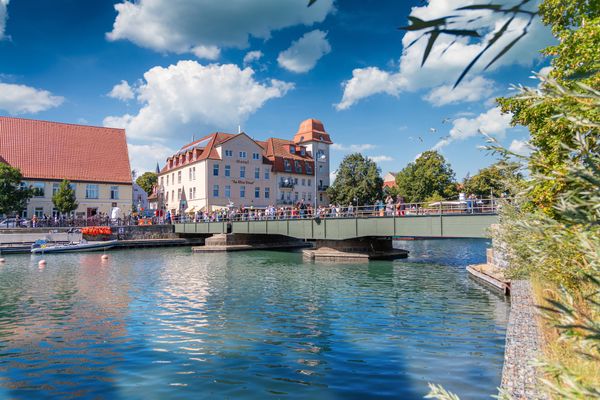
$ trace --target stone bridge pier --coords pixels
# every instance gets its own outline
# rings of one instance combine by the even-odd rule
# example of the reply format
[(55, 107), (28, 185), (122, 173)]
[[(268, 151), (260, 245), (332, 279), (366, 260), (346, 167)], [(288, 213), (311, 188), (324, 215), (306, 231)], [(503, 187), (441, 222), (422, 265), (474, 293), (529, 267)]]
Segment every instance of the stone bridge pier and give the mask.
[(303, 250), (304, 257), (315, 260), (348, 261), (366, 261), (372, 259), (395, 259), (408, 257), (408, 251), (394, 248), (392, 237), (361, 237), (359, 238), (340, 240), (315, 240), (313, 248)]

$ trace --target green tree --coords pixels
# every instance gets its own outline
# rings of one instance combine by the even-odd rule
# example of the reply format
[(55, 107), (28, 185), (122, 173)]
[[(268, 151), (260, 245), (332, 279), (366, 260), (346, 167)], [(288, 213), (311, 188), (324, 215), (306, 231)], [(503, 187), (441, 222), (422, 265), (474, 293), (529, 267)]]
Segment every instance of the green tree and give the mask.
[(383, 180), (380, 175), (380, 170), (374, 161), (365, 157), (359, 153), (354, 153), (345, 157), (339, 167), (334, 183), (328, 188), (327, 193), (331, 201), (341, 205), (353, 204), (366, 205), (374, 204), (378, 200), (382, 200), (383, 192)]
[(152, 192), (154, 185), (156, 185), (157, 181), (157, 174), (153, 172), (146, 172), (140, 176), (136, 179), (136, 183), (149, 195), (153, 193)]
[(55, 207), (59, 212), (63, 214), (67, 214), (77, 209), (78, 205), (76, 201), (76, 196), (75, 191), (71, 188), (69, 180), (63, 180), (60, 185), (58, 191), (53, 195), (52, 200)]
[(503, 194), (510, 195), (515, 184), (523, 178), (519, 171), (520, 167), (518, 163), (512, 162), (500, 161), (490, 166), (482, 169), (476, 174), (471, 177), (466, 177), (464, 181), (464, 192), (467, 194), (474, 194), (480, 197), (499, 197)]
[(443, 198), (444, 199), (452, 198), (457, 195), (457, 185), (454, 179), (455, 174), (450, 166), (442, 155), (436, 151), (426, 151), (418, 158), (414, 162), (410, 163), (402, 170), (397, 174), (396, 179), (397, 193), (404, 197), (405, 201), (410, 202), (421, 202)]
[(30, 198), (35, 194), (34, 190), (23, 185), (22, 179), (22, 175), (19, 169), (15, 168), (3, 163), (0, 163), (0, 214), (11, 215), (19, 212), (25, 209)]

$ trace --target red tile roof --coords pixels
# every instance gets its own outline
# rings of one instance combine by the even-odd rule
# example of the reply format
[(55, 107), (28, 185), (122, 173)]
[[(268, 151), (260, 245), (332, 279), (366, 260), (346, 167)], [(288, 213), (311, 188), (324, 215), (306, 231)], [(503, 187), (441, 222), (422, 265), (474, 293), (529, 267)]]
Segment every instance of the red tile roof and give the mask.
[(9, 165), (19, 168), (26, 179), (61, 180), (131, 184), (132, 180), (125, 131), (121, 129), (99, 127), (8, 117), (0, 117), (0, 156)]
[(294, 142), (300, 144), (309, 141), (318, 141), (329, 144), (333, 143), (330, 137), (326, 132), (323, 124), (321, 121), (314, 119), (307, 119), (301, 123), (297, 132), (293, 140)]

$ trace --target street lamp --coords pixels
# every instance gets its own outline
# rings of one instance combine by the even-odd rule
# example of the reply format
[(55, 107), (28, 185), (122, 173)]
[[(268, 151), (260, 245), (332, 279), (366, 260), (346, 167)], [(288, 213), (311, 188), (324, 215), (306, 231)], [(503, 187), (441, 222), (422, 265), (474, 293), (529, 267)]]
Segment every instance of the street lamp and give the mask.
[[(314, 213), (316, 214), (317, 207), (318, 203), (317, 194), (318, 187), (317, 186), (317, 172), (318, 168), (315, 162), (314, 169), (314, 175), (315, 179), (314, 186), (315, 190), (314, 191), (315, 196), (314, 201)], [(315, 160), (321, 162), (325, 162), (327, 158), (324, 152), (318, 152), (317, 151)]]

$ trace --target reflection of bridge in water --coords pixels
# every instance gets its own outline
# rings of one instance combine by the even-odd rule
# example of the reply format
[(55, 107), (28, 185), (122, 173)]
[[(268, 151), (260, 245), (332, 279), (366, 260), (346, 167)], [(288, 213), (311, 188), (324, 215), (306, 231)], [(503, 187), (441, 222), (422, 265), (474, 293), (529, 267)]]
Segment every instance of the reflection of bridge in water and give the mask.
[(195, 251), (225, 251), (264, 248), (287, 247), (302, 240), (314, 242), (314, 249), (305, 253), (312, 257), (337, 258), (389, 258), (406, 257), (406, 251), (392, 249), (392, 238), (488, 238), (488, 228), (499, 220), (495, 210), (483, 213), (427, 213), (419, 215), (389, 216), (349, 216), (338, 218), (302, 218), (243, 220), (181, 223), (175, 225), (175, 232), (183, 236), (202, 236), (207, 238), (205, 247), (196, 248)]

